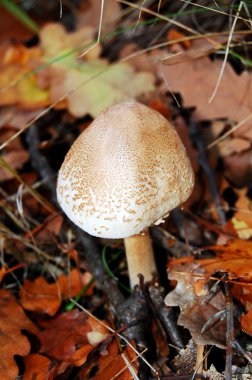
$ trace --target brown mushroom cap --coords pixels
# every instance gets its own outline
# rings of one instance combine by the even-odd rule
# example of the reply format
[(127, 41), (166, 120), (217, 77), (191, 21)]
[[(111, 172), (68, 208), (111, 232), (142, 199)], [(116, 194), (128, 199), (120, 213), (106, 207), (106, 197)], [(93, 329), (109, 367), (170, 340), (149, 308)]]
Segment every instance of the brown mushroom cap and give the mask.
[(70, 219), (82, 229), (95, 236), (110, 238), (125, 238), (139, 233), (164, 216), (188, 198), (192, 190), (194, 182), (194, 177), (190, 162), (184, 147), (176, 131), (161, 114), (137, 102), (132, 101), (118, 104), (105, 109), (78, 138), (74, 143), (67, 155), (63, 163), (58, 176), (57, 193), (58, 200), (62, 208)]

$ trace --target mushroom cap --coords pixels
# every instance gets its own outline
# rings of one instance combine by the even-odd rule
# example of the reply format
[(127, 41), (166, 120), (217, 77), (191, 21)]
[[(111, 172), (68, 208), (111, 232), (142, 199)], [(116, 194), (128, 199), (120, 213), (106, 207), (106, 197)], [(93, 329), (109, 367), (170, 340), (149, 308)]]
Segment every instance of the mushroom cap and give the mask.
[(125, 238), (139, 233), (168, 214), (173, 209), (187, 199), (192, 192), (194, 177), (191, 165), (184, 147), (174, 127), (159, 113), (135, 101), (130, 101), (114, 105), (104, 110), (76, 140), (67, 154), (59, 172), (57, 187), (57, 194), (58, 200), (63, 210), (72, 221), (83, 230), (92, 235), (107, 238)]

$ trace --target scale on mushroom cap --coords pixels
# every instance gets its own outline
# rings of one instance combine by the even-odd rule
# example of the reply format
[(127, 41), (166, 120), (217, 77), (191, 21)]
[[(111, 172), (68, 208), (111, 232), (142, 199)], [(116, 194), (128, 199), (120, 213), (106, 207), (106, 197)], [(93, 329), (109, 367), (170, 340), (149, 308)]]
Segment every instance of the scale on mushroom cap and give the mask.
[(191, 193), (194, 183), (194, 177), (191, 165), (184, 147), (174, 127), (159, 113), (135, 101), (130, 101), (117, 104), (102, 111), (86, 130), (84, 130), (71, 147), (59, 171), (57, 187), (57, 194), (58, 200), (63, 210), (72, 221), (83, 230), (92, 235), (105, 238), (124, 238), (131, 288), (139, 283), (138, 274), (143, 274), (145, 281), (150, 281), (157, 272), (151, 242), (148, 231), (150, 225), (161, 222), (168, 214), (173, 209), (187, 199)]

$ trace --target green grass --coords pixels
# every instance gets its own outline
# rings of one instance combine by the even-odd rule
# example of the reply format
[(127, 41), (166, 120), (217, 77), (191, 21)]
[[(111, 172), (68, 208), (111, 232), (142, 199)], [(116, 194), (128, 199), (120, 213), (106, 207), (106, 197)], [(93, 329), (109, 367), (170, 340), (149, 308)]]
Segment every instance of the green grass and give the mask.
[(11, 0), (0, 0), (0, 5), (3, 7), (10, 13), (21, 23), (27, 27), (29, 29), (36, 34), (38, 34), (40, 29), (36, 22), (33, 21), (26, 12), (25, 12), (16, 4)]

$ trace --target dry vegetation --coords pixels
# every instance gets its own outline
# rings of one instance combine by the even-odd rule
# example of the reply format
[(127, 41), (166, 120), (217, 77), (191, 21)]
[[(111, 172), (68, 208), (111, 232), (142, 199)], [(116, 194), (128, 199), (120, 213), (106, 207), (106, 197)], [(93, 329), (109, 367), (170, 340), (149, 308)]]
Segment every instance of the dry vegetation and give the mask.
[[(198, 379), (252, 379), (252, 148), (252, 98), (251, 1), (143, 1), (135, 2), (108, 0), (41, 1), (25, 0), (21, 2), (2, 0), (0, 4), (0, 92), (0, 258), (0, 378), (6, 380), (61, 380)], [(73, 225), (61, 211), (56, 198), (57, 173), (69, 148), (77, 137), (105, 107), (133, 98), (158, 111), (174, 125), (186, 148), (195, 174), (195, 187), (187, 203), (172, 212), (163, 224), (150, 228), (159, 275), (152, 283), (145, 284), (141, 276), (135, 289), (130, 291), (123, 241), (94, 238)]]

